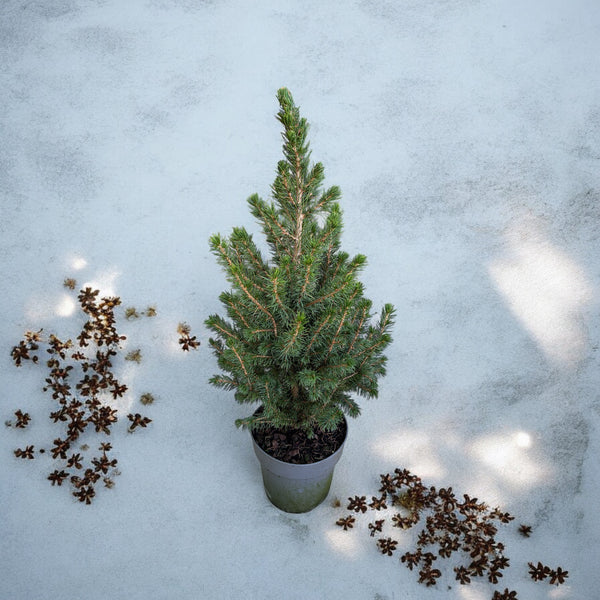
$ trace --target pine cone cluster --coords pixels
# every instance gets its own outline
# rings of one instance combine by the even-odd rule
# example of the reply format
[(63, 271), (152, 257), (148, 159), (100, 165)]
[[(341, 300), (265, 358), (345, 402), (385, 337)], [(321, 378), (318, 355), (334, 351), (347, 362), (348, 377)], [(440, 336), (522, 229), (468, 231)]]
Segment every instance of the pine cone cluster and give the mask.
[[(356, 513), (365, 513), (368, 507), (379, 512), (386, 509), (392, 513), (390, 520), (392, 528), (407, 530), (420, 523), (422, 527), (416, 537), (416, 548), (400, 555), (400, 562), (410, 570), (417, 570), (419, 583), (433, 587), (443, 574), (436, 561), (458, 555), (461, 561), (453, 568), (455, 580), (462, 585), (469, 584), (475, 578), (486, 578), (491, 584), (498, 584), (503, 576), (503, 572), (510, 564), (504, 545), (495, 538), (501, 524), (507, 524), (515, 519), (512, 515), (466, 494), (459, 497), (451, 487), (438, 489), (434, 486), (426, 487), (420, 478), (405, 469), (395, 469), (394, 474), (380, 474), (379, 496), (372, 496), (372, 502), (367, 505), (366, 496), (348, 497), (347, 509)], [(368, 525), (371, 537), (381, 534), (376, 543), (381, 553), (392, 557), (397, 548), (398, 540), (383, 535), (385, 519), (378, 519)], [(551, 584), (562, 584), (569, 573), (561, 568), (552, 569), (539, 563), (535, 565), (529, 563), (531, 577), (537, 581), (548, 578)], [(506, 588), (503, 592), (495, 591), (493, 600), (517, 600), (517, 592)], [(347, 531), (355, 522), (355, 518), (350, 515), (335, 522)], [(521, 524), (519, 528), (521, 535), (529, 538), (532, 527)]]
[[(87, 444), (77, 447), (81, 435), (91, 428), (98, 434), (110, 435), (112, 426), (118, 421), (117, 411), (109, 402), (123, 396), (129, 388), (117, 379), (113, 371), (113, 361), (126, 337), (118, 334), (114, 310), (121, 302), (118, 297), (99, 298), (99, 291), (88, 287), (80, 292), (78, 298), (80, 306), (87, 318), (75, 343), (70, 339), (63, 341), (52, 333), (45, 342), (48, 373), (43, 390), (51, 395), (56, 404), (56, 409), (50, 413), (50, 419), (64, 428), (63, 435), (54, 439), (50, 452), (52, 459), (62, 461), (61, 465), (53, 470), (48, 477), (52, 485), (60, 486), (66, 481), (70, 481), (73, 496), (85, 504), (90, 504), (95, 496), (95, 486), (101, 479), (106, 487), (112, 487), (118, 460), (108, 455), (113, 446), (103, 442), (99, 448), (100, 454), (93, 457), (79, 452), (88, 448)], [(44, 342), (40, 332), (27, 332), (19, 344), (12, 349), (11, 356), (19, 368), (26, 359), (39, 364), (41, 346)], [(152, 420), (137, 413), (127, 415), (131, 423), (130, 432), (138, 426), (145, 427)], [(28, 413), (23, 413), (20, 409), (15, 412), (16, 428), (25, 428), (31, 419)], [(34, 459), (35, 447), (31, 445), (24, 448), (13, 451), (18, 458)], [(80, 378), (74, 382), (74, 376)]]

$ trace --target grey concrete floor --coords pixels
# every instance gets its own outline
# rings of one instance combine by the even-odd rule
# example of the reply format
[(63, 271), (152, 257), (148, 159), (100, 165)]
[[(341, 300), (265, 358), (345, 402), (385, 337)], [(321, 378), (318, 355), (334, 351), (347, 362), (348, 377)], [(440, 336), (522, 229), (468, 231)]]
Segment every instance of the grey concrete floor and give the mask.
[[(388, 1), (308, 2), (53, 0), (4, 0), (0, 7), (0, 253), (2, 269), (2, 421), (20, 407), (35, 416), (27, 435), (8, 427), (1, 437), (0, 597), (7, 600), (213, 598), (489, 599), (495, 590), (517, 590), (520, 598), (590, 600), (597, 598), (600, 527), (595, 508), (599, 492), (599, 372), (600, 99), (599, 92), (600, 10), (595, 2)], [(310, 123), (313, 159), (324, 163), (327, 185), (340, 185), (345, 222), (344, 251), (368, 255), (363, 281), (375, 307), (391, 301), (399, 313), (379, 398), (362, 404), (326, 503), (308, 515), (285, 515), (267, 503), (247, 434), (234, 429), (233, 421), (250, 411), (206, 383), (217, 367), (208, 347), (204, 318), (220, 309), (218, 295), (227, 285), (208, 249), (208, 235), (243, 225), (260, 236), (244, 201), (254, 191), (268, 198), (281, 146), (275, 93), (286, 85)], [(156, 320), (125, 324), (126, 335), (143, 350), (141, 366), (123, 365), (133, 384), (126, 408), (133, 406), (133, 394), (151, 390), (159, 400), (147, 410), (154, 423), (140, 435), (114, 434), (122, 476), (87, 508), (45, 480), (50, 458), (19, 462), (11, 452), (26, 439), (40, 446), (53, 435), (39, 369), (14, 369), (8, 353), (27, 327), (70, 332), (78, 318), (64, 276), (121, 296), (126, 306), (157, 305)], [(407, 467), (429, 484), (470, 494), (503, 508), (534, 528), (531, 539), (520, 538), (514, 524), (501, 532), (512, 564), (501, 583), (457, 584), (449, 562), (437, 587), (426, 588), (394, 557), (381, 556), (368, 534), (367, 517), (349, 533), (335, 526), (350, 495), (376, 495), (379, 474)], [(528, 560), (569, 569), (569, 579), (560, 587), (530, 581)], [(180, 320), (186, 320), (204, 344), (197, 353), (183, 357), (172, 336)]]

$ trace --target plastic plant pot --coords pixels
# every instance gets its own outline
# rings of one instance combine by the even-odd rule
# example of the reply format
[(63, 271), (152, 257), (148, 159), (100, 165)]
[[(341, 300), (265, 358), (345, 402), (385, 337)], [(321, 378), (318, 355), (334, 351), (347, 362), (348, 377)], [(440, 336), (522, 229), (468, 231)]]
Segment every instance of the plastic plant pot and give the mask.
[(281, 510), (290, 513), (301, 513), (308, 512), (323, 502), (328, 495), (335, 467), (341, 456), (347, 436), (348, 427), (345, 420), (346, 432), (342, 445), (331, 455), (317, 462), (306, 464), (295, 464), (282, 461), (275, 458), (266, 453), (257, 443), (252, 434), (252, 440), (255, 453), (260, 463), (265, 491), (271, 503)]

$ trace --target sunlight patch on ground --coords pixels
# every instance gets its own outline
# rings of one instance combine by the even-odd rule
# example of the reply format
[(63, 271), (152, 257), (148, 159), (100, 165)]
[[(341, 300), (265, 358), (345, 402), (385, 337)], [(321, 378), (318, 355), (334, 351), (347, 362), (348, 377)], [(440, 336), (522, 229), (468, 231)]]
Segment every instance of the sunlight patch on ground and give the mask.
[(136, 399), (132, 393), (129, 391), (123, 396), (115, 399), (111, 396), (109, 400), (108, 397), (106, 403), (111, 405), (115, 409), (117, 410), (117, 413), (121, 418), (132, 412), (139, 412), (139, 410), (133, 410), (133, 406), (135, 403)]
[(533, 436), (526, 431), (518, 430), (506, 433), (489, 434), (474, 438), (464, 438), (437, 423), (435, 427), (435, 434), (431, 435), (424, 431), (400, 431), (382, 436), (371, 446), (372, 451), (381, 458), (397, 467), (405, 468), (421, 477), (424, 482), (437, 482), (441, 485), (446, 485), (449, 472), (458, 473), (464, 492), (483, 496), (496, 506), (505, 503), (508, 489), (525, 490), (546, 481), (554, 472), (548, 462), (541, 459)]
[(117, 278), (121, 275), (121, 272), (115, 268), (107, 269), (97, 274), (97, 276), (92, 280), (86, 282), (79, 287), (84, 290), (87, 287), (100, 290), (100, 294), (102, 297), (117, 296), (116, 287)]
[(486, 590), (482, 585), (477, 582), (472, 582), (468, 585), (461, 585), (457, 586), (458, 591), (461, 599), (464, 600), (488, 600), (490, 596), (489, 590)]
[(117, 409), (119, 415), (122, 416), (132, 412), (139, 412), (139, 409), (133, 410), (135, 404), (137, 400), (136, 394), (132, 382), (135, 380), (140, 368), (138, 365), (127, 364), (126, 366), (115, 371), (115, 376), (121, 384), (125, 384), (128, 388), (126, 393), (121, 397), (115, 399), (111, 397), (109, 402), (113, 408)]
[(63, 317), (68, 317), (74, 314), (77, 307), (75, 300), (71, 296), (64, 294), (57, 303), (55, 311), (58, 316)]
[(532, 439), (529, 433), (523, 432), (519, 432), (515, 434), (515, 444), (519, 447), (523, 448), (527, 448), (531, 447), (532, 443)]
[(566, 585), (561, 585), (560, 587), (556, 587), (552, 589), (552, 590), (548, 592), (548, 598), (555, 600), (559, 600), (573, 597), (570, 586)]
[(557, 364), (573, 365), (583, 357), (587, 344), (587, 336), (582, 320), (582, 311), (592, 298), (592, 288), (581, 268), (563, 252), (554, 246), (536, 223), (523, 222), (508, 233), (506, 255), (493, 261), (488, 266), (491, 278), (513, 313), (533, 338), (549, 360)]
[[(138, 411), (133, 411), (132, 407), (136, 399), (129, 388), (128, 391), (123, 396), (115, 398), (112, 396), (110, 392), (99, 393), (98, 398), (103, 405), (107, 405), (116, 410), (120, 419), (125, 417), (129, 412), (140, 412)], [(125, 378), (118, 379), (121, 384), (126, 384)]]
[(340, 526), (335, 529), (330, 529), (325, 532), (325, 537), (328, 544), (332, 550), (349, 558), (356, 558), (360, 552), (360, 546), (358, 543), (356, 536), (348, 535), (352, 532), (344, 531)]
[(533, 440), (528, 433), (520, 431), (515, 433), (483, 436), (470, 445), (470, 454), (500, 477), (507, 483), (515, 487), (532, 486), (546, 479), (551, 473), (550, 466), (540, 463), (539, 459), (534, 460), (530, 455), (529, 451), (533, 448)]
[(70, 259), (69, 264), (70, 267), (75, 270), (81, 270), (86, 267), (88, 263), (87, 262), (84, 258), (77, 256)]
[(165, 338), (164, 347), (165, 353), (174, 358), (181, 360), (187, 356), (190, 352), (186, 352), (182, 351), (181, 347), (178, 342), (179, 336), (180, 335), (177, 333), (176, 328), (172, 328), (164, 333)]
[(24, 310), (27, 320), (40, 325), (56, 316), (64, 317), (68, 317), (75, 313), (76, 307), (75, 302), (66, 294), (32, 294), (26, 303)]
[(372, 446), (372, 450), (383, 459), (395, 462), (398, 467), (404, 467), (424, 478), (444, 478), (445, 470), (435, 457), (437, 453), (429, 441), (429, 437), (424, 433), (403, 431), (381, 436)]

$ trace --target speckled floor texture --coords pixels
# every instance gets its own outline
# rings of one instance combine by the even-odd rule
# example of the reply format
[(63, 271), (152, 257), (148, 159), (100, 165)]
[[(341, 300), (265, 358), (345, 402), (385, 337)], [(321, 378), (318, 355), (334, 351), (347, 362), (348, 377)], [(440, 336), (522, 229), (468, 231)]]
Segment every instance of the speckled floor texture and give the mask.
[[(347, 1), (139, 0), (3, 0), (0, 6), (0, 214), (2, 423), (20, 408), (33, 416), (27, 431), (4, 426), (0, 438), (0, 598), (4, 600), (317, 599), (338, 600), (491, 600), (495, 591), (515, 590), (520, 600), (595, 600), (600, 584), (599, 454), (600, 144), (600, 7), (596, 1), (354, 0)], [(208, 236), (243, 225), (265, 244), (245, 202), (255, 192), (268, 199), (282, 149), (275, 91), (287, 86), (310, 125), (311, 158), (325, 165), (326, 186), (340, 185), (344, 215), (343, 251), (369, 258), (362, 280), (377, 312), (386, 301), (395, 305), (398, 314), (378, 399), (361, 401), (362, 415), (353, 421), (327, 500), (310, 514), (292, 515), (277, 511), (266, 498), (248, 433), (234, 429), (234, 420), (253, 412), (207, 382), (218, 369), (203, 322), (210, 313), (223, 312), (217, 296), (229, 286), (209, 251)], [(43, 367), (13, 367), (9, 352), (28, 328), (71, 337), (83, 321), (64, 277), (122, 297), (123, 308), (156, 306), (157, 317), (124, 321), (125, 350), (141, 349), (142, 362), (117, 364), (130, 388), (118, 411), (144, 412), (153, 423), (130, 436), (123, 421), (110, 437), (121, 473), (113, 489), (99, 489), (92, 505), (78, 503), (66, 486), (52, 487), (46, 478), (53, 461), (47, 452), (32, 461), (17, 459), (12, 452), (26, 443), (48, 448), (60, 430), (47, 418), (53, 402), (42, 393)], [(377, 514), (362, 514), (349, 532), (334, 524), (347, 514), (347, 497), (377, 495), (379, 474), (405, 467), (436, 488), (449, 487), (516, 515), (498, 534), (511, 561), (498, 585), (481, 578), (463, 586), (454, 577), (455, 558), (437, 560), (443, 576), (429, 589), (398, 558), (414, 544), (415, 532), (385, 527), (400, 544), (392, 557), (382, 555), (367, 527)], [(563, 585), (531, 581), (526, 563), (539, 562), (570, 571)], [(186, 355), (177, 348), (177, 324), (185, 320), (203, 345)], [(157, 401), (142, 408), (136, 398), (151, 391)], [(530, 539), (518, 534), (519, 523), (533, 527)]]

